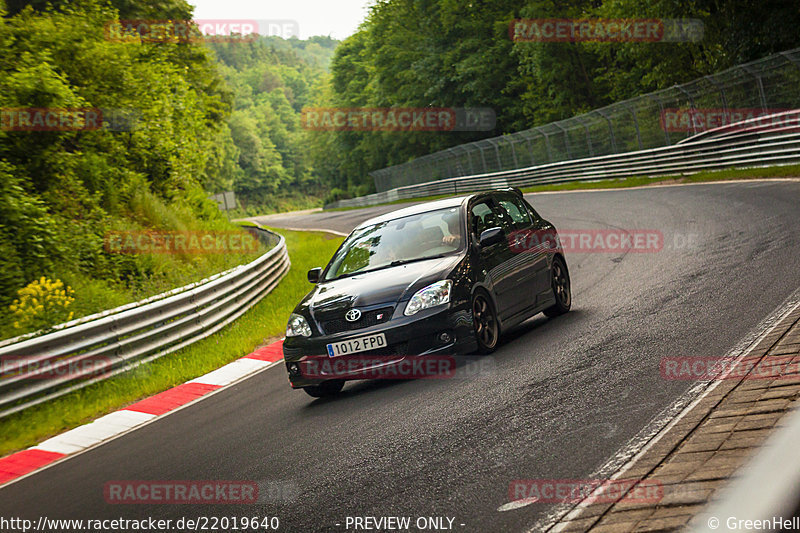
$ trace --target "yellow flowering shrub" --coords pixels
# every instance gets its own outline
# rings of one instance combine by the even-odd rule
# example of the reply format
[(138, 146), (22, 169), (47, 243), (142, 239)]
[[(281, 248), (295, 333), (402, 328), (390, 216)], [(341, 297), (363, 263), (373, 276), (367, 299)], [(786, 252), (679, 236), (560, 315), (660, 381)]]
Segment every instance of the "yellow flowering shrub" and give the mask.
[(14, 329), (28, 331), (51, 327), (58, 324), (72, 319), (73, 313), (67, 309), (74, 300), (74, 291), (60, 280), (51, 280), (45, 276), (33, 281), (17, 292), (17, 297), (9, 307)]

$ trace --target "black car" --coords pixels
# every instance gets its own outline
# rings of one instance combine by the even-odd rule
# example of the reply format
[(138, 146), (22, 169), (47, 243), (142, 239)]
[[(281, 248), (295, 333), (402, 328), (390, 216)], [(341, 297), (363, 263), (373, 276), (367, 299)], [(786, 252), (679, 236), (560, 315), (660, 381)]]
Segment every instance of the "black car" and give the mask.
[[(291, 385), (317, 398), (338, 393), (347, 379), (364, 379), (366, 366), (396, 365), (411, 359), (439, 354), (490, 353), (496, 348), (501, 332), (542, 311), (550, 317), (566, 313), (571, 307), (570, 278), (555, 226), (538, 215), (517, 189), (509, 188), (425, 203), (392, 212), (363, 222), (347, 237), (324, 269), (316, 268), (308, 271), (308, 279), (317, 286), (300, 301), (289, 319), (283, 351)], [(358, 356), (362, 367), (330, 372), (332, 360)]]

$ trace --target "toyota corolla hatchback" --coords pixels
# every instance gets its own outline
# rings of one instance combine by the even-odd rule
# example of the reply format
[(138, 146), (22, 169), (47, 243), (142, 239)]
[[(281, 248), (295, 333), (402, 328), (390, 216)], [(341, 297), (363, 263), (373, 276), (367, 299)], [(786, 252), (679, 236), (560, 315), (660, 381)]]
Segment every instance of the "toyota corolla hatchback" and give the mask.
[[(416, 205), (373, 218), (356, 227), (344, 241), (325, 268), (310, 269), (307, 279), (317, 286), (303, 298), (289, 318), (283, 350), (291, 387), (303, 389), (314, 398), (337, 394), (346, 380), (363, 379), (371, 370), (405, 364), (427, 356), (493, 352), (503, 331), (542, 311), (550, 318), (567, 312), (571, 305), (570, 278), (555, 226), (539, 216), (516, 189), (504, 189)], [(332, 364), (349, 360), (347, 365)]]

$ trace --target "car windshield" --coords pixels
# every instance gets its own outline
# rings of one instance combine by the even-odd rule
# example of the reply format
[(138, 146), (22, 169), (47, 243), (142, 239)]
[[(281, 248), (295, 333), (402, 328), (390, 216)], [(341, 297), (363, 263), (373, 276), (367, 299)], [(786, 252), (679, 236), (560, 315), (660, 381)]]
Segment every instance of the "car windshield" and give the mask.
[(344, 242), (333, 258), (323, 279), (329, 280), (409, 262), (445, 255), (456, 252), (462, 247), (463, 237), (462, 217), (458, 208), (447, 208), (408, 216), (382, 222), (356, 229)]

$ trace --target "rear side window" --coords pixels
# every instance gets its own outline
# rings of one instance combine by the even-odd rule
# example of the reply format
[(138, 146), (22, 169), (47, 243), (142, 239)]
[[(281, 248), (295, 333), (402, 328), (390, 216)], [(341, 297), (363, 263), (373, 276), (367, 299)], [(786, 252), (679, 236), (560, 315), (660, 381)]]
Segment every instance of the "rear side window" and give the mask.
[(470, 211), (470, 221), (472, 233), (479, 237), (482, 232), (489, 228), (499, 226), (500, 224), (494, 212), (487, 202), (480, 202), (472, 207)]
[(513, 222), (518, 227), (524, 227), (530, 225), (532, 221), (529, 213), (522, 201), (516, 198), (504, 198), (499, 200), (500, 207)]

